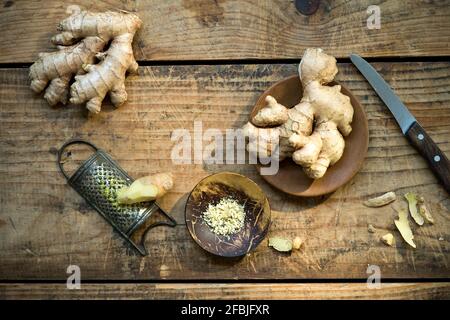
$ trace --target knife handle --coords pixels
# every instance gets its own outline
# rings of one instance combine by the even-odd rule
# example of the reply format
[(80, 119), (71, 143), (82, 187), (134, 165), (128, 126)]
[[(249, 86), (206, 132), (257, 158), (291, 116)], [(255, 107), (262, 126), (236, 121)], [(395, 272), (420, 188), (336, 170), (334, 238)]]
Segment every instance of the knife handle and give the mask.
[(407, 132), (406, 135), (410, 141), (413, 146), (419, 151), (422, 156), (426, 158), (430, 166), (434, 173), (441, 181), (445, 188), (448, 193), (450, 193), (450, 162), (446, 156), (439, 148), (436, 144), (426, 132), (418, 122), (414, 122)]

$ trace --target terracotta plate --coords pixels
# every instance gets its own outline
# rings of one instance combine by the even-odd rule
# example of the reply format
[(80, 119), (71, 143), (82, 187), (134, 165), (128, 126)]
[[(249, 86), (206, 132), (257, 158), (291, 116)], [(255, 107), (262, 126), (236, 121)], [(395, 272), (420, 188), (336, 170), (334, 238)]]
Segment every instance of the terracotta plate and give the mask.
[[(306, 197), (323, 195), (334, 191), (349, 181), (358, 171), (362, 165), (368, 149), (369, 133), (367, 120), (364, 111), (362, 107), (354, 95), (344, 86), (341, 83), (342, 88), (341, 92), (350, 97), (352, 105), (354, 109), (354, 115), (352, 123), (352, 133), (347, 137), (345, 137), (345, 149), (342, 158), (335, 164), (328, 169), (324, 177), (316, 180), (311, 179), (304, 174), (302, 168), (294, 163), (291, 159), (287, 159), (281, 162), (278, 173), (274, 175), (261, 175), (269, 184), (286, 193), (293, 195)], [(260, 96), (251, 114), (251, 119), (265, 104), (265, 96), (272, 95), (279, 102), (288, 107), (292, 107), (298, 103), (302, 96), (302, 90), (301, 83), (298, 76), (294, 75), (278, 82), (273, 85)], [(260, 173), (261, 165), (256, 165)], [(334, 85), (339, 83), (334, 82), (329, 85)]]
[[(226, 257), (235, 257), (245, 255), (256, 247), (263, 239), (267, 233), (270, 221), (270, 208), (269, 203), (265, 195), (258, 185), (246, 177), (236, 173), (228, 172), (221, 172), (207, 177), (200, 181), (190, 194), (186, 204), (185, 213), (186, 225), (194, 241), (207, 251), (213, 254)], [(216, 204), (224, 197), (231, 197), (235, 199), (240, 203), (244, 205), (246, 216), (244, 226), (241, 231), (228, 237), (215, 235), (203, 219), (203, 212), (205, 212), (210, 204)]]

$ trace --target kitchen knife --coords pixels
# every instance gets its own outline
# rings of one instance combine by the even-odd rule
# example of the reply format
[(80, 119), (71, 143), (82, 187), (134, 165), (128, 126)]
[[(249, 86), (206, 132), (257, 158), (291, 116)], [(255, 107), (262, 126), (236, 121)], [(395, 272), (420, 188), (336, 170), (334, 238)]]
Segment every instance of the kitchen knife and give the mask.
[(400, 126), (403, 133), (411, 143), (428, 162), (431, 168), (435, 174), (441, 181), (448, 193), (450, 193), (450, 162), (446, 156), (426, 132), (396, 95), (390, 87), (372, 66), (366, 61), (358, 55), (353, 54), (349, 57), (353, 63), (366, 79), (373, 88), (377, 94), (389, 109)]

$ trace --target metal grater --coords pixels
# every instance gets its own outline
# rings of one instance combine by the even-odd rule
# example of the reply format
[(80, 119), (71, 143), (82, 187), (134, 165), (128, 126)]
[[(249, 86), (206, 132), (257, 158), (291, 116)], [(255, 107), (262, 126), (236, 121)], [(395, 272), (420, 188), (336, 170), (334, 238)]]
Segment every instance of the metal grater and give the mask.
[[(133, 180), (108, 154), (91, 143), (80, 139), (75, 139), (67, 142), (58, 150), (58, 164), (62, 173), (66, 178), (70, 186), (74, 189), (94, 208), (135, 248), (144, 256), (148, 254), (144, 244), (145, 235), (153, 227), (164, 225), (172, 227), (176, 226), (176, 221), (153, 201), (130, 205), (119, 204), (116, 200), (116, 192), (123, 187), (131, 184)], [(61, 160), (63, 152), (67, 147), (76, 144), (85, 144), (93, 148), (96, 151), (69, 177), (65, 171)], [(148, 225), (144, 222), (156, 211), (160, 211), (169, 221), (164, 221), (153, 223)], [(136, 236), (140, 237), (139, 243), (135, 240)]]

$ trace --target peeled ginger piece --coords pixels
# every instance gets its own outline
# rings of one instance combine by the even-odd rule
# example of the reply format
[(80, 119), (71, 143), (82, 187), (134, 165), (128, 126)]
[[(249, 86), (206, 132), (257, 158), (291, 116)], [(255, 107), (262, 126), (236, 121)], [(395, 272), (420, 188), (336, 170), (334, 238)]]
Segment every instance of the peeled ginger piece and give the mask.
[(122, 189), (118, 191), (117, 198), (118, 202), (122, 204), (132, 204), (141, 202), (150, 201), (154, 200), (163, 196), (173, 187), (173, 181), (171, 173), (160, 173), (151, 175), (140, 178), (136, 180), (129, 186)]
[(394, 236), (390, 233), (389, 233), (385, 234), (385, 235), (381, 237), (381, 239), (385, 244), (390, 246), (394, 246)]

